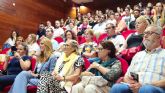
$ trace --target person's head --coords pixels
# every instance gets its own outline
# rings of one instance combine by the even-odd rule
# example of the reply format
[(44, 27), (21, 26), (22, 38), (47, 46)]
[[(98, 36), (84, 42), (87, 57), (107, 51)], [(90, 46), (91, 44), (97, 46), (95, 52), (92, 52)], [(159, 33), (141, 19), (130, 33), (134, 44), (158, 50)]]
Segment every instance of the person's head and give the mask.
[(41, 62), (44, 62), (52, 55), (53, 51), (53, 47), (51, 42), (50, 39), (49, 39), (45, 37), (43, 37), (40, 42), (40, 46), (41, 52), (39, 59)]
[(105, 29), (109, 36), (111, 36), (115, 35), (115, 28), (114, 24), (110, 23), (108, 23), (107, 25), (106, 23), (106, 28)]
[(41, 39), (40, 43), (40, 47), (42, 52), (49, 52), (47, 51), (53, 52), (53, 48), (52, 45), (51, 40), (46, 37), (45, 37)]
[(150, 1), (147, 5), (147, 7), (148, 7), (152, 8), (153, 6), (153, 5)]
[(52, 28), (47, 28), (46, 31), (46, 37), (50, 39), (52, 39), (52, 37), (54, 32)]
[(83, 25), (88, 25), (88, 19), (84, 19), (83, 21)]
[(45, 27), (43, 23), (40, 23), (39, 26), (39, 30), (46, 28)]
[(107, 57), (112, 58), (116, 57), (116, 49), (114, 45), (111, 41), (104, 41), (100, 43), (98, 47), (98, 57), (102, 59), (107, 58)]
[(17, 31), (13, 30), (10, 36), (12, 39), (18, 37), (19, 35), (19, 33)]
[(94, 19), (97, 23), (99, 19), (98, 15), (95, 15)]
[(163, 3), (159, 2), (157, 3), (156, 4), (156, 11), (157, 13), (161, 13), (163, 10)]
[(130, 15), (130, 9), (131, 8), (127, 7), (125, 9), (125, 15), (128, 16)]
[(120, 19), (120, 13), (116, 12), (115, 15), (115, 19), (118, 20)]
[(93, 32), (95, 32), (91, 29), (87, 29), (85, 32), (85, 37), (86, 41), (90, 41), (93, 40), (94, 34)]
[(117, 7), (117, 12), (120, 13), (121, 12), (120, 9), (121, 11), (120, 7)]
[(34, 34), (29, 34), (26, 40), (26, 41), (28, 44), (32, 44), (36, 42), (36, 35)]
[(46, 22), (47, 26), (51, 26), (51, 22), (49, 20)]
[(63, 47), (63, 52), (67, 55), (69, 55), (73, 53), (74, 52), (78, 54), (78, 42), (75, 40), (70, 40), (64, 44)]
[(144, 38), (143, 43), (146, 49), (150, 51), (160, 46), (161, 37), (162, 33), (162, 28), (160, 26), (154, 25), (149, 25), (144, 32)]
[(104, 22), (105, 18), (105, 16), (104, 15), (100, 15), (99, 17), (99, 21), (100, 23)]
[(22, 36), (18, 36), (16, 39), (16, 45), (15, 43), (16, 46), (23, 43), (24, 40)]
[(151, 8), (150, 7), (146, 7), (144, 10), (144, 15), (150, 16), (151, 14)]
[(147, 18), (143, 16), (141, 16), (136, 19), (135, 27), (136, 31), (140, 34), (142, 34), (148, 25), (149, 24)]
[(65, 24), (64, 19), (60, 19), (60, 25), (61, 27), (64, 26), (64, 22)]
[(20, 43), (22, 44), (18, 44), (17, 47), (17, 54), (18, 52), (20, 56), (27, 55), (28, 53), (28, 46), (24, 43)]
[(55, 22), (55, 28), (59, 28), (60, 26), (60, 22), (61, 21), (57, 20)]
[(68, 40), (76, 40), (76, 36), (75, 35), (71, 30), (67, 30), (65, 33), (66, 42)]
[(140, 12), (140, 10), (136, 9), (134, 11), (134, 17), (137, 18), (141, 15)]

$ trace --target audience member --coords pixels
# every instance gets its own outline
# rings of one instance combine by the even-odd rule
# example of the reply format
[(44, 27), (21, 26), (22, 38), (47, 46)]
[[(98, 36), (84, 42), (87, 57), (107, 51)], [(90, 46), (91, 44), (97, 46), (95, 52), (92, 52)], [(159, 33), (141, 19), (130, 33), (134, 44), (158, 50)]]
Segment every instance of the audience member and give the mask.
[(10, 85), (14, 82), (15, 77), (22, 71), (25, 70), (29, 70), (31, 65), (30, 59), (32, 58), (28, 56), (27, 57), (28, 51), (28, 47), (23, 43), (18, 45), (17, 46), (17, 52), (15, 52), (13, 57), (10, 59), (5, 61), (3, 68), (6, 73), (5, 75), (0, 76), (0, 91), (2, 91), (5, 86)]
[(116, 84), (114, 85), (111, 90), (110, 93), (165, 93), (165, 78), (164, 80), (165, 74), (165, 65), (164, 60), (165, 58), (164, 53), (165, 55), (165, 50), (160, 47), (160, 43), (162, 31), (161, 27), (154, 25), (150, 25), (152, 26), (148, 26), (144, 32), (144, 39), (143, 43), (146, 48), (146, 49), (142, 51), (137, 53), (133, 58), (131, 64), (128, 69), (126, 74), (124, 77), (124, 82), (126, 83)]
[(41, 75), (40, 81), (38, 85), (37, 93), (48, 93), (48, 91), (51, 91), (53, 93), (70, 92), (71, 90), (72, 85), (76, 83), (82, 70), (82, 69), (84, 62), (82, 58), (78, 55), (78, 45), (77, 41), (73, 40), (71, 40), (65, 44), (63, 50), (64, 52), (57, 61), (56, 64), (54, 71), (53, 70), (52, 74), (47, 73), (43, 75)]
[[(101, 76), (106, 80), (108, 81), (108, 86), (102, 86), (100, 87), (94, 84), (85, 84), (85, 82), (83, 82), (83, 81), (77, 84), (72, 87), (72, 93), (107, 93), (104, 91), (108, 91), (109, 90), (109, 86), (110, 88), (120, 76), (122, 71), (121, 70), (121, 64), (118, 59), (117, 61), (116, 54), (115, 56), (116, 50), (114, 44), (110, 41), (107, 41), (103, 42), (99, 45), (98, 50), (98, 56), (100, 59), (100, 61), (92, 63), (88, 69), (89, 70), (82, 73), (82, 77), (85, 76)], [(96, 82), (97, 84), (97, 81)]]
[(34, 71), (23, 71), (16, 76), (18, 77), (16, 77), (14, 82), (9, 92), (10, 93), (27, 93), (27, 88), (26, 90), (27, 85), (29, 86), (33, 85), (37, 86), (39, 81), (40, 75), (42, 75), (44, 73), (51, 73), (53, 70), (54, 69), (57, 58), (57, 57), (53, 55), (53, 50), (51, 41), (47, 38), (46, 37), (42, 39), (40, 43), (41, 53), (37, 59), (37, 63), (35, 68)]

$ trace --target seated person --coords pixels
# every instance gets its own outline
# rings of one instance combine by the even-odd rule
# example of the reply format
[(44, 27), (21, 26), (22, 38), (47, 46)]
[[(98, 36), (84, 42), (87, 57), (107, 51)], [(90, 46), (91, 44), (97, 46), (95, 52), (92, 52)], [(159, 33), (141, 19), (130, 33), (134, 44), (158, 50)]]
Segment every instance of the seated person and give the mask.
[(11, 35), (10, 36), (5, 42), (3, 46), (3, 49), (7, 48), (11, 48), (12, 46), (16, 46), (15, 45), (16, 40), (19, 35), (17, 31), (12, 31)]
[(82, 69), (84, 62), (82, 58), (78, 54), (78, 45), (77, 41), (73, 40), (68, 41), (70, 42), (66, 42), (66, 44), (64, 44), (63, 51), (64, 52), (59, 58), (56, 63), (56, 65), (54, 71), (53, 70), (52, 74), (46, 73), (42, 75), (41, 76), (39, 84), (38, 83), (37, 93), (49, 93), (50, 90), (53, 93), (66, 93), (66, 92), (70, 93), (72, 85), (76, 83), (82, 70)]
[(131, 64), (128, 69), (127, 72), (124, 77), (124, 84), (116, 84), (114, 85), (109, 93), (165, 93), (165, 68), (165, 64), (164, 60), (165, 58), (164, 53), (165, 55), (165, 50), (160, 47), (160, 43), (162, 30), (161, 27), (159, 27), (155, 25), (150, 25), (152, 26), (148, 26), (144, 32), (144, 38), (143, 43), (146, 48), (146, 49), (142, 51), (137, 53), (133, 58)]
[(136, 21), (135, 30), (138, 31), (134, 33), (129, 35), (126, 40), (127, 44), (126, 42), (126, 48), (129, 48), (136, 47), (142, 44), (143, 36), (143, 32), (144, 32), (146, 28), (149, 24), (147, 20), (144, 16), (141, 16), (137, 18)]
[(125, 46), (126, 42), (123, 36), (121, 35), (117, 35), (115, 32), (115, 28), (117, 28), (113, 25), (115, 24), (109, 23), (107, 24), (106, 25), (106, 30), (107, 36), (104, 37), (106, 38), (102, 38), (104, 39), (99, 41), (103, 41), (108, 40), (112, 41), (115, 46), (117, 50), (117, 52), (121, 52), (124, 48), (125, 50)]
[(42, 38), (40, 43), (41, 53), (39, 57), (37, 59), (37, 64), (33, 73), (33, 71), (23, 71), (16, 76), (18, 77), (16, 77), (14, 82), (9, 92), (10, 93), (27, 93), (27, 89), (26, 88), (29, 83), (29, 85), (33, 85), (37, 86), (39, 81), (40, 75), (41, 74), (45, 73), (43, 72), (47, 72), (51, 73), (53, 71), (57, 57), (53, 55), (53, 48), (51, 42), (48, 38), (44, 37), (46, 38)]
[(102, 91), (104, 90), (101, 90), (105, 88), (106, 92), (107, 91), (109, 90), (109, 86), (110, 88), (116, 81), (120, 76), (122, 71), (121, 68), (121, 64), (118, 59), (117, 61), (116, 54), (115, 56), (116, 50), (114, 44), (110, 41), (104, 41), (106, 42), (102, 42), (99, 46), (98, 50), (99, 52), (98, 51), (98, 56), (100, 59), (100, 61), (92, 63), (89, 67), (88, 71), (86, 71), (82, 73), (82, 77), (87, 75), (94, 76), (92, 75), (101, 76), (108, 81), (108, 86), (104, 87), (105, 86), (100, 87), (96, 85), (92, 84), (83, 85), (83, 82), (81, 82), (77, 84), (72, 87), (72, 93), (103, 93)]
[(5, 61), (4, 65), (3, 67), (6, 72), (7, 70), (7, 74), (5, 75), (0, 76), (0, 91), (2, 91), (5, 86), (10, 85), (14, 82), (15, 77), (22, 71), (25, 70), (29, 70), (31, 65), (30, 59), (32, 58), (28, 56), (27, 57), (28, 51), (27, 53), (28, 49), (27, 45), (26, 45), (22, 43), (22, 44), (17, 45), (17, 52), (15, 52), (14, 57), (9, 60), (11, 61)]
[(88, 58), (96, 57), (96, 50), (95, 49), (97, 45), (97, 43), (93, 41), (94, 36), (93, 31), (92, 29), (87, 29), (85, 32), (85, 38), (86, 42), (80, 45), (80, 51), (83, 57)]
[(26, 42), (28, 47), (28, 51), (29, 55), (28, 53), (29, 56), (34, 56), (35, 57), (40, 55), (40, 48), (36, 41), (36, 35), (34, 34), (29, 34), (26, 40)]
[(22, 36), (18, 36), (16, 39), (15, 45), (10, 48), (7, 52), (6, 54), (10, 56), (13, 56), (15, 54), (13, 53), (17, 51), (17, 47), (18, 45), (23, 43), (24, 40)]

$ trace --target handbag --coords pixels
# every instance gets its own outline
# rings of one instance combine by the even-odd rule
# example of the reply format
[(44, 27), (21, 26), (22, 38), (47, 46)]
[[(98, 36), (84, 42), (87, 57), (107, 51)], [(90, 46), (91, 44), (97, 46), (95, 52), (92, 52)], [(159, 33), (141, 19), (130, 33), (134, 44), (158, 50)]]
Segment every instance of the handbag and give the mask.
[(106, 86), (108, 83), (108, 81), (101, 76), (82, 76), (81, 81), (81, 83), (85, 86), (89, 84), (93, 84), (100, 87)]

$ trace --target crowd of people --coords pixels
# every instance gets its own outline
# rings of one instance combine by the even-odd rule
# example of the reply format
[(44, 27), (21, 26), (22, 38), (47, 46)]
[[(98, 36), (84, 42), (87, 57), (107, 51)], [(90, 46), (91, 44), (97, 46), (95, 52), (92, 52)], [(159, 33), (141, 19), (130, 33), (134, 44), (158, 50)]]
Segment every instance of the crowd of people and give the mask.
[[(154, 6), (151, 2), (146, 5), (142, 5), (142, 3), (136, 4), (132, 9), (130, 5), (126, 5), (125, 9), (118, 7), (116, 11), (108, 9), (105, 10), (105, 12), (98, 10), (92, 13), (82, 14), (78, 13), (75, 19), (69, 17), (64, 21), (65, 19), (55, 20), (55, 27), (49, 20), (45, 24), (40, 22), (37, 33), (30, 33), (25, 40), (18, 32), (14, 30), (4, 44), (1, 53), (5, 54), (6, 58), (3, 67), (3, 69), (0, 74), (0, 91), (3, 91), (3, 88), (9, 85), (12, 85), (8, 93), (27, 93), (27, 86), (37, 86), (37, 93), (165, 93), (165, 50), (162, 48), (165, 48), (165, 26), (165, 7), (162, 2), (158, 2)], [(127, 72), (121, 80), (123, 70), (122, 59), (126, 61), (129, 66)], [(31, 71), (32, 65), (31, 60), (36, 59), (35, 69)]]

